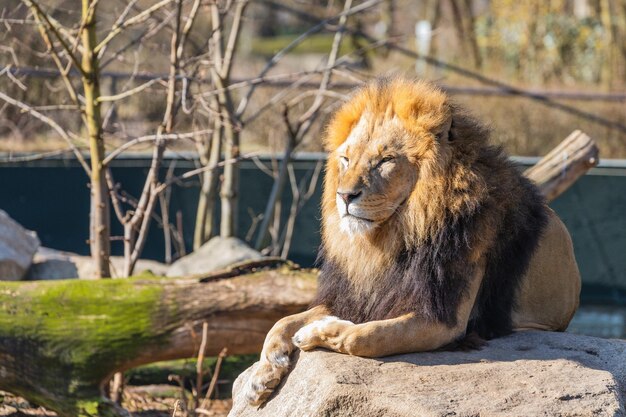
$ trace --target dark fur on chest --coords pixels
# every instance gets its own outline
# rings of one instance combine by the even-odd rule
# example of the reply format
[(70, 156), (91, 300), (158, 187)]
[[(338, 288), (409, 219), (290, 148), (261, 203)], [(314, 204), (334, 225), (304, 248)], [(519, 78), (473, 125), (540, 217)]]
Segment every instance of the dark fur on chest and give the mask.
[[(489, 216), (492, 212), (490, 205), (498, 204), (497, 200), (487, 199), (471, 212), (456, 216), (448, 215), (445, 227), (419, 247), (404, 249), (391, 267), (380, 276), (375, 278), (375, 291), (365, 297), (354, 292), (353, 286), (340, 267), (328, 258), (322, 246), (318, 256), (320, 271), (318, 293), (312, 305), (326, 305), (335, 316), (357, 323), (392, 318), (411, 312), (415, 313), (426, 321), (444, 323), (451, 327), (457, 324), (457, 314), (460, 302), (467, 296), (468, 282), (475, 272), (475, 266), (468, 260), (481, 224), (481, 216)], [(547, 214), (543, 199), (536, 188), (526, 178), (519, 178), (519, 187), (515, 192), (519, 200), (502, 214), (495, 242), (487, 252), (485, 273), (475, 305), (473, 317), (468, 324), (467, 331), (475, 331), (482, 337), (487, 339), (511, 333), (511, 313), (515, 303), (515, 295), (547, 221)]]

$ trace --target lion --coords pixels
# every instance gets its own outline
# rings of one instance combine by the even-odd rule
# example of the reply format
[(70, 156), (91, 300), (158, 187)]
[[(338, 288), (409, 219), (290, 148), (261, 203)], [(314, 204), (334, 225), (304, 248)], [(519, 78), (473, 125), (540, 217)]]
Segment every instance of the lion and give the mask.
[(537, 187), (519, 173), (500, 148), (488, 144), (489, 130), (452, 101), (440, 88), (426, 82), (397, 77), (376, 80), (357, 91), (332, 117), (323, 143), (328, 151), (322, 200), (322, 241), (318, 257), (320, 271), (317, 295), (308, 311), (280, 319), (268, 333), (259, 360), (248, 382), (245, 395), (249, 403), (257, 406), (266, 400), (289, 370), (290, 356), (296, 348), (306, 351), (318, 348), (365, 357), (380, 357), (403, 353), (431, 351), (454, 345), (469, 335), (477, 335), (483, 341), (526, 329), (565, 331), (579, 304), (580, 277), (568, 231), (544, 200)]

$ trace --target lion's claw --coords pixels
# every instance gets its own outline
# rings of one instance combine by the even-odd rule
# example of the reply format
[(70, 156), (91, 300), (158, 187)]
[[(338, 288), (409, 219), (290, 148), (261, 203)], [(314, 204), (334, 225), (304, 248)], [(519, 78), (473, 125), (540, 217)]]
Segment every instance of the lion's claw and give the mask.
[(249, 404), (256, 406), (263, 404), (269, 397), (280, 383), (283, 377), (288, 372), (289, 359), (286, 355), (287, 360), (286, 365), (283, 359), (278, 361), (286, 366), (274, 366), (270, 363), (266, 361), (259, 362), (253, 372), (248, 381), (245, 394), (245, 397)]

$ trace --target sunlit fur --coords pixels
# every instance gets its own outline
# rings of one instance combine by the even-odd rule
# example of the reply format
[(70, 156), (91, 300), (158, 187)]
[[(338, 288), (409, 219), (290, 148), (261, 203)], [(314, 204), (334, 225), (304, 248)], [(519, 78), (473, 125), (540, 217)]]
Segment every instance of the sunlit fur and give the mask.
[[(488, 191), (482, 176), (477, 175), (473, 162), (488, 136), (486, 129), (451, 104), (446, 94), (431, 84), (399, 78), (372, 83), (360, 91), (336, 113), (328, 127), (324, 143), (329, 153), (322, 206), (323, 216), (323, 243), (327, 256), (341, 266), (349, 277), (355, 277), (355, 286), (370, 287), (368, 281), (390, 266), (404, 247), (414, 247), (429, 236), (434, 235), (442, 227), (446, 213), (472, 210)], [(399, 159), (404, 157), (412, 169), (413, 175), (397, 175), (389, 179), (388, 191), (407, 190), (400, 207), (394, 207), (392, 215), (367, 230), (347, 224), (340, 218), (336, 193), (340, 183), (341, 162), (339, 158), (346, 141), (352, 141), (362, 156), (384, 152), (384, 147), (396, 148)], [(353, 128), (367, 118), (367, 127), (358, 138), (350, 138)], [(367, 182), (371, 174), (365, 166), (362, 171), (350, 173)], [(486, 218), (483, 238), (486, 244), (493, 238)], [(352, 239), (341, 237), (340, 230), (351, 231)], [(450, 147), (448, 134), (461, 138)], [(477, 256), (482, 248), (476, 247)]]

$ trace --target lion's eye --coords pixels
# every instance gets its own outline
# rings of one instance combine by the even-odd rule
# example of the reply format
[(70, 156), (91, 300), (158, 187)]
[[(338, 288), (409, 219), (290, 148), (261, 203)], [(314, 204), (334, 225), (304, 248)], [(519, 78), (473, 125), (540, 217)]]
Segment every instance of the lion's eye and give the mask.
[(340, 156), (340, 161), (343, 167), (346, 169), (349, 163), (349, 159), (345, 156)]
[(395, 157), (390, 155), (389, 155), (382, 158), (377, 165), (379, 167), (386, 163), (391, 161), (395, 159)]

